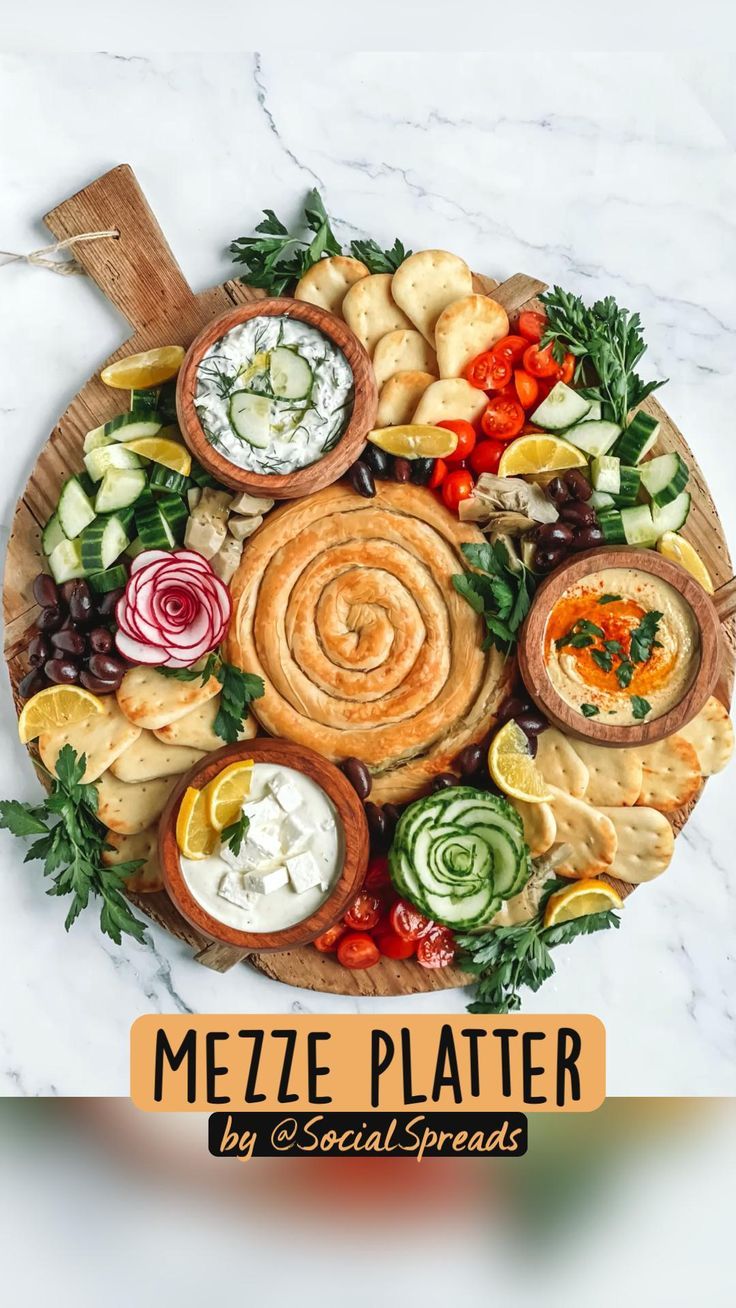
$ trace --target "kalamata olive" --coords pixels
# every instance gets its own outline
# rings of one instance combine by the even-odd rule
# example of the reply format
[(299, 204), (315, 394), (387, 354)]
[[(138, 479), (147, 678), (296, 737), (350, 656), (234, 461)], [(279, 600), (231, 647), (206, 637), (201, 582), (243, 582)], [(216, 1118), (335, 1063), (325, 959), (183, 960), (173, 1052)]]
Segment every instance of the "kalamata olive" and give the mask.
[(71, 626), (60, 630), (53, 635), (53, 644), (56, 651), (76, 657), (80, 657), (85, 653), (86, 643), (83, 635)]
[(466, 746), (456, 757), (454, 762), (463, 777), (471, 776), (479, 770), (483, 764), (485, 756), (485, 751), (482, 745), (476, 744)]
[(39, 573), (34, 580), (32, 589), (34, 598), (41, 608), (59, 607), (59, 596), (56, 584), (51, 576), (45, 573)]
[(48, 660), (44, 666), (45, 675), (50, 681), (56, 684), (72, 684), (78, 681), (80, 673), (79, 664), (69, 657), (61, 657)]
[(536, 542), (544, 548), (560, 546), (569, 546), (573, 538), (573, 527), (567, 523), (560, 520), (554, 523), (543, 524), (537, 528)]
[(428, 458), (418, 458), (411, 461), (410, 476), (412, 482), (419, 485), (425, 485), (431, 476), (434, 465), (434, 459)]
[(114, 613), (115, 608), (118, 602), (125, 592), (125, 587), (120, 587), (105, 593), (100, 598), (98, 602), (98, 608), (100, 615), (106, 617)]
[(373, 473), (367, 464), (361, 460), (357, 460), (351, 467), (349, 471), (349, 479), (354, 490), (363, 497), (368, 498), (374, 497), (376, 493), (375, 484)]
[(386, 823), (386, 837), (389, 842), (392, 838), (401, 815), (400, 809), (394, 804), (389, 803), (383, 805), (383, 813)]
[(349, 757), (342, 762), (342, 771), (361, 799), (366, 800), (372, 790), (372, 779), (369, 769), (361, 760), (355, 757)]
[(79, 579), (72, 579), (62, 584), (60, 588), (60, 593), (61, 599), (66, 606), (69, 605), (73, 594), (76, 588), (79, 583)]
[(535, 737), (547, 728), (549, 724), (546, 718), (540, 711), (535, 708), (528, 708), (521, 713), (515, 716), (515, 721), (528, 737)]
[(87, 664), (89, 672), (94, 676), (103, 680), (114, 680), (122, 677), (126, 670), (126, 666), (122, 660), (108, 654), (93, 654), (89, 659)]
[(61, 610), (57, 607), (43, 608), (37, 618), (36, 625), (41, 632), (54, 632), (61, 626), (62, 620), (62, 615)]
[(386, 819), (382, 808), (368, 800), (365, 804), (365, 812), (369, 830), (371, 850), (380, 850), (384, 848), (386, 843), (387, 827)]
[(459, 780), (457, 776), (448, 772), (436, 774), (433, 780), (431, 788), (434, 793), (457, 785)]
[(529, 707), (529, 702), (515, 695), (511, 695), (506, 697), (502, 702), (497, 712), (495, 725), (497, 729), (512, 719), (517, 719), (519, 715), (526, 711)]
[(69, 612), (73, 621), (82, 625), (87, 625), (96, 618), (96, 610), (87, 584), (84, 580), (79, 580), (69, 602)]
[(41, 666), (47, 659), (51, 657), (51, 646), (48, 640), (45, 636), (38, 634), (33, 637), (29, 643), (27, 652), (30, 665), (35, 668)]
[(552, 479), (549, 483), (546, 491), (548, 498), (557, 504), (562, 504), (568, 501), (570, 497), (570, 493), (562, 477), (558, 476)]
[(33, 667), (21, 680), (18, 686), (18, 692), (20, 697), (24, 700), (28, 699), (46, 686), (46, 679), (41, 669), (37, 667)]
[(579, 502), (572, 502), (563, 506), (559, 512), (563, 522), (571, 524), (576, 527), (583, 527), (591, 525), (595, 522), (595, 511), (590, 505)]
[(109, 630), (103, 627), (96, 627), (89, 632), (87, 638), (89, 647), (94, 654), (107, 654), (113, 649), (113, 637)]
[(394, 480), (400, 483), (405, 483), (410, 480), (412, 470), (411, 463), (408, 459), (397, 457), (394, 461), (393, 474)]
[(588, 501), (592, 494), (592, 485), (582, 472), (577, 469), (572, 469), (563, 474), (563, 481), (568, 490), (571, 497), (577, 501)]
[(593, 524), (588, 526), (581, 527), (575, 531), (574, 537), (571, 548), (577, 552), (599, 547), (604, 543), (604, 533), (598, 525)]
[(366, 464), (375, 475), (380, 478), (385, 478), (389, 475), (391, 466), (391, 457), (387, 452), (374, 445), (369, 442), (366, 446), (361, 456), (362, 461)]
[(121, 678), (110, 681), (101, 679), (94, 676), (86, 669), (82, 669), (79, 679), (83, 687), (92, 692), (99, 695), (110, 694), (114, 693), (119, 687)]
[(544, 548), (538, 547), (535, 552), (534, 563), (535, 570), (544, 573), (550, 572), (562, 562), (564, 555), (564, 550), (558, 547)]

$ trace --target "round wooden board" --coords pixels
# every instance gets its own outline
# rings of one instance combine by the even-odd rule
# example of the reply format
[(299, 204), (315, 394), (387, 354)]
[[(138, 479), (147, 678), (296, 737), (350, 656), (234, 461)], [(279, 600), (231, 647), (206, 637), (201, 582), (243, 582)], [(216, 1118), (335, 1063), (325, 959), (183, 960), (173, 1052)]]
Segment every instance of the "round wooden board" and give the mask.
[[(205, 324), (238, 304), (263, 298), (263, 293), (234, 280), (195, 295), (181, 272), (130, 167), (120, 165), (53, 210), (44, 220), (57, 240), (83, 232), (117, 229), (119, 237), (77, 246), (77, 256), (90, 276), (130, 323), (134, 333), (111, 358), (103, 361), (63, 414), (40, 453), (14, 514), (4, 579), (5, 655), (17, 711), (21, 709), (16, 687), (27, 670), (25, 648), (38, 611), (31, 594), (32, 581), (43, 565), (39, 531), (54, 510), (62, 482), (82, 462), (82, 444), (86, 432), (119, 413), (121, 396), (99, 381), (99, 370), (113, 360), (141, 350), (174, 343), (188, 347)], [(469, 981), (457, 968), (429, 971), (412, 962), (383, 961), (366, 972), (347, 972), (332, 957), (308, 948), (250, 958), (249, 962), (268, 977), (299, 987), (331, 993), (368, 996), (406, 995), (461, 986)], [(656, 400), (650, 398), (643, 406), (661, 422), (661, 437), (654, 453), (677, 449), (689, 464), (693, 506), (685, 534), (702, 556), (717, 587), (732, 578), (732, 568), (725, 537), (705, 479), (683, 437)], [(164, 893), (130, 897), (140, 910), (193, 949), (198, 960), (214, 970), (227, 971), (240, 957), (229, 947), (210, 943), (179, 915)], [(478, 292), (492, 293), (512, 317), (544, 289), (544, 283), (519, 273), (500, 284), (481, 276), (474, 278)], [(716, 693), (726, 705), (731, 703), (736, 662), (736, 617), (722, 628), (722, 666)], [(676, 831), (680, 831), (696, 801), (671, 817)], [(615, 882), (624, 895), (634, 888)]]

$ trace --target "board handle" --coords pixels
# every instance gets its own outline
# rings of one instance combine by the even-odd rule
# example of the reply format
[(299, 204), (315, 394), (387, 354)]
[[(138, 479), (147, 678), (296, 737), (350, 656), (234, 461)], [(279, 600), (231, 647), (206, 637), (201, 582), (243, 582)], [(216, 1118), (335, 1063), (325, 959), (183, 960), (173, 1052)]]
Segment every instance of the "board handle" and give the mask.
[(115, 230), (119, 236), (76, 244), (73, 255), (107, 297), (121, 312), (136, 332), (144, 332), (164, 317), (174, 322), (178, 312), (187, 319), (195, 303), (195, 298), (129, 165), (122, 164), (114, 168), (49, 212), (43, 221), (58, 240), (89, 232)]
[(719, 620), (723, 624), (736, 614), (736, 578), (732, 578), (714, 591), (713, 600)]
[(251, 956), (251, 952), (242, 950), (226, 944), (217, 942), (211, 942), (194, 955), (194, 960), (200, 964), (212, 970), (223, 973)]

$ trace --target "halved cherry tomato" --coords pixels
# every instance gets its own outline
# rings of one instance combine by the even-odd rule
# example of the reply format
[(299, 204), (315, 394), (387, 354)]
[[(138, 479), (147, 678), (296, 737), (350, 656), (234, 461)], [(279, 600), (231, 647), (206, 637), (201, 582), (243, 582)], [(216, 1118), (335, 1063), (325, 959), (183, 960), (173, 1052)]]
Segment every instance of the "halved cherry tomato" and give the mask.
[(512, 366), (519, 363), (525, 350), (528, 346), (529, 341), (520, 335), (507, 335), (497, 342), (492, 348), (492, 353), (510, 362)]
[(494, 474), (497, 472), (501, 457), (506, 447), (505, 441), (488, 438), (480, 441), (471, 453), (469, 462), (473, 471), (477, 476), (485, 472)]
[(447, 473), (447, 464), (444, 459), (439, 458), (435, 459), (433, 468), (429, 479), (427, 483), (429, 489), (436, 490), (442, 483)]
[(482, 417), (481, 423), (483, 431), (487, 436), (503, 441), (510, 441), (521, 432), (525, 419), (524, 411), (518, 401), (503, 397), (496, 397), (490, 401)]
[(389, 922), (392, 929), (404, 940), (415, 941), (420, 939), (433, 926), (432, 922), (410, 903), (403, 899), (399, 899), (393, 906), (389, 914)]
[(372, 857), (369, 861), (364, 882), (364, 889), (375, 892), (391, 885), (391, 881), (388, 869), (388, 860), (386, 856), (377, 855)]
[(346, 926), (357, 931), (369, 931), (379, 923), (381, 912), (381, 900), (379, 896), (371, 892), (361, 891), (357, 896), (345, 913), (343, 919)]
[(458, 441), (455, 451), (451, 454), (445, 456), (445, 464), (452, 465), (462, 462), (473, 448), (476, 442), (476, 433), (471, 423), (464, 420), (446, 420), (435, 424), (440, 427), (452, 431), (457, 435)]
[(413, 956), (416, 950), (416, 942), (412, 940), (405, 940), (388, 926), (378, 927), (375, 933), (374, 938), (382, 954), (390, 958), (397, 960), (407, 959)]
[(441, 488), (442, 498), (446, 508), (452, 512), (456, 512), (460, 502), (471, 495), (474, 483), (472, 475), (465, 469), (449, 472), (442, 484)]
[(320, 952), (328, 953), (336, 951), (338, 942), (347, 929), (342, 923), (338, 923), (325, 931), (313, 941), (314, 947)]
[(417, 948), (417, 962), (426, 968), (440, 968), (448, 966), (454, 961), (456, 950), (454, 936), (448, 928), (435, 925), (419, 942)]
[(559, 366), (553, 355), (551, 341), (542, 351), (537, 344), (530, 345), (523, 355), (523, 365), (525, 370), (536, 378), (557, 377)]
[(529, 409), (535, 405), (537, 400), (539, 387), (537, 379), (521, 369), (516, 369), (514, 373), (514, 385), (518, 399), (524, 409)]
[(372, 937), (364, 933), (348, 932), (340, 940), (337, 947), (337, 958), (341, 965), (350, 969), (362, 969), (371, 967), (379, 961), (380, 957), (379, 949)]
[(509, 359), (492, 351), (485, 351), (472, 360), (466, 367), (463, 375), (468, 382), (475, 387), (482, 390), (499, 389), (508, 383), (512, 374), (512, 365)]
[(544, 314), (534, 311), (524, 311), (519, 316), (517, 327), (518, 333), (528, 341), (539, 342), (547, 326), (547, 319)]
[(539, 378), (538, 383), (538, 392), (537, 403), (540, 404), (546, 398), (557, 383), (558, 377), (555, 375), (548, 378)]
[(557, 379), (569, 385), (573, 379), (576, 363), (576, 357), (568, 351), (565, 355), (562, 365), (559, 366)]

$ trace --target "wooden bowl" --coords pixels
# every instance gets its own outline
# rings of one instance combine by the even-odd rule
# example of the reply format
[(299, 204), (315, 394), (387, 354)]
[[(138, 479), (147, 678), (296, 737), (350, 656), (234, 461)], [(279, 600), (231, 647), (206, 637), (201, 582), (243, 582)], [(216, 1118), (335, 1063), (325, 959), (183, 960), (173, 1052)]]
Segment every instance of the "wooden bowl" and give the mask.
[[(362, 884), (368, 860), (369, 834), (363, 805), (351, 785), (335, 765), (310, 749), (280, 739), (258, 738), (223, 747), (210, 754), (181, 778), (162, 813), (159, 828), (159, 856), (165, 887), (174, 905), (189, 923), (208, 938), (247, 952), (290, 950), (310, 942), (340, 919)], [(246, 758), (259, 762), (278, 764), (300, 771), (321, 787), (335, 806), (343, 828), (345, 852), (343, 867), (331, 893), (316, 911), (301, 921), (279, 931), (251, 933), (235, 929), (213, 918), (192, 895), (182, 873), (175, 829), (180, 802), (187, 787), (203, 788), (228, 764)]]
[[(277, 499), (293, 499), (314, 493), (340, 478), (361, 454), (367, 434), (375, 424), (378, 402), (378, 393), (371, 360), (359, 340), (343, 321), (320, 307), (288, 297), (264, 299), (242, 305), (212, 320), (200, 333), (189, 348), (178, 376), (176, 398), (178, 421), (185, 442), (196, 459), (215, 477), (226, 486), (258, 496)], [(352, 416), (340, 440), (329, 452), (312, 464), (285, 474), (261, 474), (239, 468), (215, 450), (205, 436), (194, 402), (199, 362), (210, 347), (230, 330), (255, 317), (285, 315), (295, 318), (318, 329), (342, 351), (352, 369), (354, 384), (354, 402)]]
[[(521, 632), (518, 647), (518, 661), (524, 684), (535, 703), (553, 724), (566, 733), (604, 745), (620, 747), (632, 747), (660, 740), (678, 731), (698, 713), (714, 690), (719, 675), (721, 659), (720, 627), (729, 606), (716, 604), (689, 572), (655, 551), (610, 546), (587, 551), (572, 558), (545, 580), (538, 590)], [(650, 574), (667, 582), (682, 595), (692, 610), (700, 635), (700, 661), (693, 682), (680, 701), (659, 718), (630, 725), (615, 725), (584, 716), (565, 702), (549, 679), (544, 656), (545, 632), (550, 612), (564, 591), (588, 575), (603, 568), (627, 568)], [(722, 591), (730, 594), (731, 582)]]

